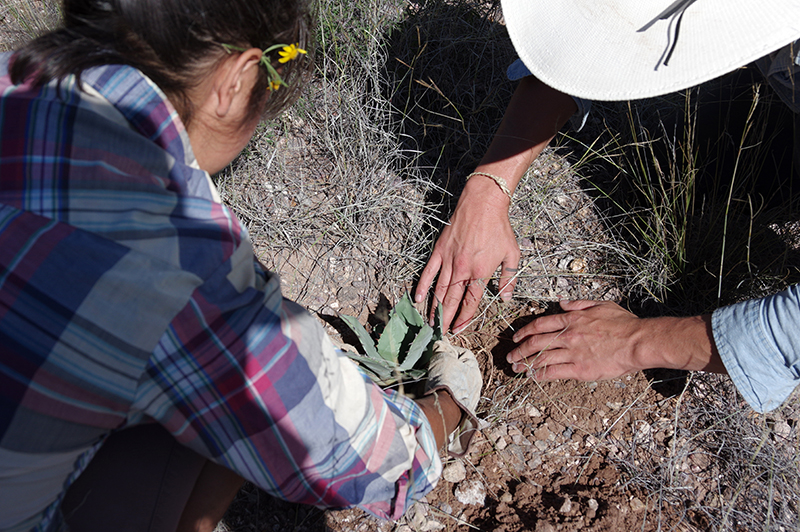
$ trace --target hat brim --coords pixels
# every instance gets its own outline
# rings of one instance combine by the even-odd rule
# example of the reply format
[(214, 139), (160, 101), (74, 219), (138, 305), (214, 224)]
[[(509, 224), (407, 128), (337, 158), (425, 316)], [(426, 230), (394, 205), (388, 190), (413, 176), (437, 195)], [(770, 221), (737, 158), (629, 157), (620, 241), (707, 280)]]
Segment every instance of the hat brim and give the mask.
[[(800, 38), (800, 0), (696, 0), (685, 9), (675, 40), (677, 17), (653, 21), (673, 2), (646, 0), (502, 0), (503, 13), (510, 37), (520, 58), (534, 76), (554, 88), (571, 95), (594, 100), (622, 100), (644, 98), (665, 94), (696, 85), (722, 75), (768, 54)], [(667, 65), (663, 62), (671, 48), (672, 52)]]

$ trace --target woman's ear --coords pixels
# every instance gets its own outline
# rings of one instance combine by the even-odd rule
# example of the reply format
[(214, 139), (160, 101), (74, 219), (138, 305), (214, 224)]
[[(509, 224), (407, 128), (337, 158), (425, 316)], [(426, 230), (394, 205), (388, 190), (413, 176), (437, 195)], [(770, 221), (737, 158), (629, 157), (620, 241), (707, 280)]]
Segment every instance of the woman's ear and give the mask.
[(249, 104), (250, 91), (255, 81), (262, 55), (262, 51), (257, 48), (250, 48), (237, 55), (228, 57), (220, 66), (218, 72), (219, 76), (218, 81), (213, 85), (217, 100), (215, 112), (218, 118), (224, 118), (233, 111)]

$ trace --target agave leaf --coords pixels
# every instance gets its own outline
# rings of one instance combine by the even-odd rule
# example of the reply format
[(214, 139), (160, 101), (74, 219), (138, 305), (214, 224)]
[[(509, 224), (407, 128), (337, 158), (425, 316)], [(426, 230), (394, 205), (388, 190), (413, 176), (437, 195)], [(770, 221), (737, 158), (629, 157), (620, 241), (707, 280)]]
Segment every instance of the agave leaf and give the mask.
[(427, 367), (433, 355), (433, 344), (444, 337), (443, 322), (443, 307), (441, 303), (439, 303), (434, 319), (434, 326), (432, 330), (432, 335), (418, 362), (417, 366)]
[(402, 371), (411, 370), (420, 359), (431, 341), (434, 331), (430, 326), (423, 324), (410, 346), (403, 362), (398, 368)]
[(402, 316), (393, 312), (381, 335), (376, 345), (378, 353), (386, 360), (390, 361), (397, 365), (402, 345), (409, 331), (409, 328)]
[(394, 367), (387, 362), (380, 359), (375, 359), (365, 356), (351, 353), (347, 353), (347, 356), (362, 366), (362, 368), (374, 381), (383, 381), (393, 377), (394, 371)]
[(434, 342), (442, 339), (444, 334), (443, 327), (443, 306), (441, 302), (438, 305), (434, 320), (434, 332), (432, 340)]
[(355, 318), (351, 316), (340, 314), (339, 316), (350, 328), (357, 336), (367, 356), (376, 360), (380, 360), (381, 358), (375, 347), (374, 341), (361, 323)]
[(427, 369), (411, 369), (403, 373), (404, 380), (407, 381), (417, 380), (423, 377), (427, 373)]
[(359, 369), (367, 375), (374, 383), (379, 384), (382, 382), (382, 378), (374, 372), (364, 365), (358, 362)]
[(408, 293), (405, 293), (397, 303), (392, 312), (391, 317), (399, 315), (409, 327), (421, 328), (425, 323), (422, 316), (414, 306)]

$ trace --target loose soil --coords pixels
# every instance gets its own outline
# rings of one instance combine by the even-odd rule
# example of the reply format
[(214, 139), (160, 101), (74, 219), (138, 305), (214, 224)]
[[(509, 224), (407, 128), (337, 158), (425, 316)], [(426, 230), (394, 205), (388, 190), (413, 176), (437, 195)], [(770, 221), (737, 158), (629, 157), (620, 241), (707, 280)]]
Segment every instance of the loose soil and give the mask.
[(474, 439), (470, 454), (462, 460), (446, 459), (444, 474), (436, 488), (396, 523), (378, 520), (359, 510), (321, 511), (277, 501), (247, 485), (230, 514), (236, 521), (227, 520), (222, 530), (283, 530), (349, 532), (378, 530), (383, 532), (452, 531), (536, 531), (577, 530), (598, 531), (670, 529), (682, 522), (687, 529), (703, 529), (702, 523), (694, 524), (692, 514), (659, 503), (657, 494), (644, 491), (625, 474), (625, 462), (633, 460), (634, 446), (650, 449), (656, 454), (668, 454), (675, 409), (685, 382), (683, 374), (645, 376), (641, 373), (608, 382), (591, 383), (561, 382), (539, 383), (512, 373), (504, 355), (512, 346), (509, 331), (530, 318), (520, 318), (504, 330), (467, 331), (453, 340), (472, 349), (477, 354), (484, 377), (483, 397), (477, 411), (484, 425)]

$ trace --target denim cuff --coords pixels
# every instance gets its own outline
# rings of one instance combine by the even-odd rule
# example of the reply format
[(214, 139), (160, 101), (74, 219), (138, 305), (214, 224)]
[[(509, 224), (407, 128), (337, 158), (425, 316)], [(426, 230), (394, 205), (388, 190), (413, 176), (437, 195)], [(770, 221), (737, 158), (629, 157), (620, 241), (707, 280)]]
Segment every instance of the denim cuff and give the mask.
[(787, 290), (765, 298), (747, 301), (718, 309), (712, 314), (712, 326), (714, 341), (727, 371), (740, 393), (753, 409), (762, 413), (779, 407), (793, 391), (800, 379), (800, 290), (796, 284)]

